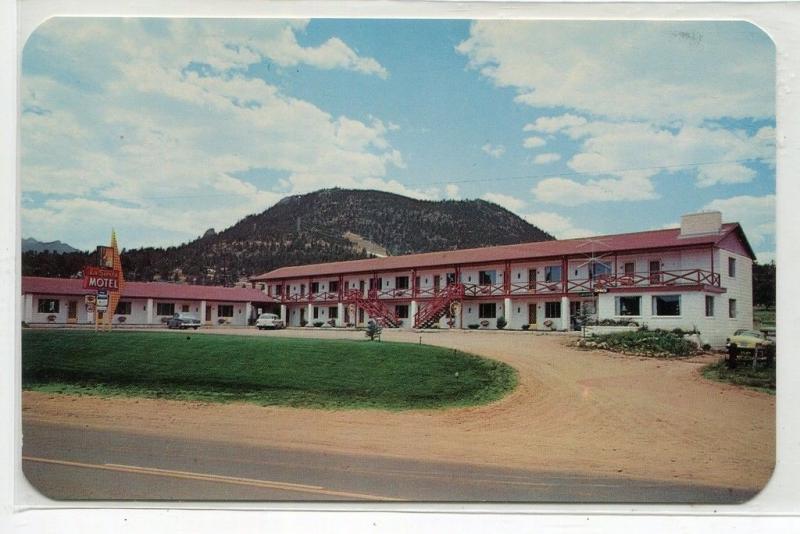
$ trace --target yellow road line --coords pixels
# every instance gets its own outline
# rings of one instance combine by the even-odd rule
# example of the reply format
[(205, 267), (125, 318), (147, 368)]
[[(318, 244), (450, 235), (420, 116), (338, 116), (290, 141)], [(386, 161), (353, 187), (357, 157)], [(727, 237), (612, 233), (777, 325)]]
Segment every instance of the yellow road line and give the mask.
[(327, 489), (323, 487), (285, 482), (255, 479), (163, 469), (115, 464), (94, 464), (26, 456), (22, 456), (23, 460), (28, 461), (61, 465), (72, 467), (86, 468), (155, 476), (204, 481), (271, 489), (280, 489), (290, 491), (311, 493), (363, 500), (376, 500), (399, 501), (400, 499), (376, 495), (349, 492)]

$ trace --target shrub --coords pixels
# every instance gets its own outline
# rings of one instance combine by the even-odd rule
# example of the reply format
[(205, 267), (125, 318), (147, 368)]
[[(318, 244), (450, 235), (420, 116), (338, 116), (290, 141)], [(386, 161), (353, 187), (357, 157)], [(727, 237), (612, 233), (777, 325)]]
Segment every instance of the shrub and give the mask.
[(365, 335), (372, 341), (377, 337), (379, 338), (382, 328), (376, 322), (371, 320), (369, 322), (365, 331)]
[(530, 324), (523, 324), (521, 327), (522, 330), (529, 330), (530, 326)]
[(126, 321), (126, 317), (124, 316), (119, 316), (117, 319), (118, 322), (123, 323)]
[(331, 319), (326, 322), (332, 327), (336, 325), (336, 319)]
[(301, 327), (304, 327), (308, 325), (308, 321), (306, 320), (301, 320), (300, 323)]
[(506, 325), (507, 327), (507, 322), (505, 318), (501, 316), (496, 321), (496, 327), (497, 329), (501, 329), (505, 328)]
[(315, 321), (313, 324), (314, 327), (320, 327), (324, 324), (323, 321)]
[(637, 331), (600, 335), (593, 338), (597, 345), (612, 351), (659, 356), (688, 356), (696, 353), (696, 346), (681, 335), (665, 331), (644, 331)]
[(480, 325), (478, 324), (469, 324), (468, 327), (470, 329), (478, 329)]

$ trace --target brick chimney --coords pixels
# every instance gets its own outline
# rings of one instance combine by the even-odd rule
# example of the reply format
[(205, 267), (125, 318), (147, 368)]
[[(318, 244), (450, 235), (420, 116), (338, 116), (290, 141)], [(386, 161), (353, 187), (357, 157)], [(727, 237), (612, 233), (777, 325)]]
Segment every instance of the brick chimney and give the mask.
[(717, 234), (721, 231), (722, 223), (722, 214), (718, 210), (691, 214), (686, 214), (681, 217), (680, 237), (691, 237), (700, 235)]

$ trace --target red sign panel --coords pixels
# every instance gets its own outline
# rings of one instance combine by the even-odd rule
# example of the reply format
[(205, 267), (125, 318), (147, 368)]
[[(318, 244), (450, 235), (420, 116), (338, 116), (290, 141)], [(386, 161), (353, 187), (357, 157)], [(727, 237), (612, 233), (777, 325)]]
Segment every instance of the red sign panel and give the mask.
[(84, 267), (83, 289), (88, 289), (114, 291), (119, 291), (119, 280), (117, 271), (106, 268), (91, 266)]

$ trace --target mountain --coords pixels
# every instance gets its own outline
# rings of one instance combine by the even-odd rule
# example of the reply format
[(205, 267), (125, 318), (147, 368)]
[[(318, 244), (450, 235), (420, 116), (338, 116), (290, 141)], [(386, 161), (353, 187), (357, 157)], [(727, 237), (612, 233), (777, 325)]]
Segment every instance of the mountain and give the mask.
[(58, 253), (64, 253), (79, 252), (79, 250), (67, 244), (60, 241), (43, 242), (33, 238), (23, 238), (22, 240), (21, 249), (23, 253), (30, 251), (37, 252), (50, 251)]
[[(261, 213), (248, 216), (221, 232), (209, 231), (194, 241), (176, 247), (123, 250), (122, 259), (126, 280), (171, 280), (205, 284), (232, 284), (243, 278), (284, 266), (364, 258), (384, 252), (393, 255), (548, 240), (553, 237), (500, 206), (483, 200), (463, 200), (425, 201), (379, 191), (340, 189), (336, 188), (287, 197)], [(70, 276), (78, 257), (57, 261), (53, 257), (23, 257), (23, 273), (64, 269), (68, 271), (46, 276)]]

